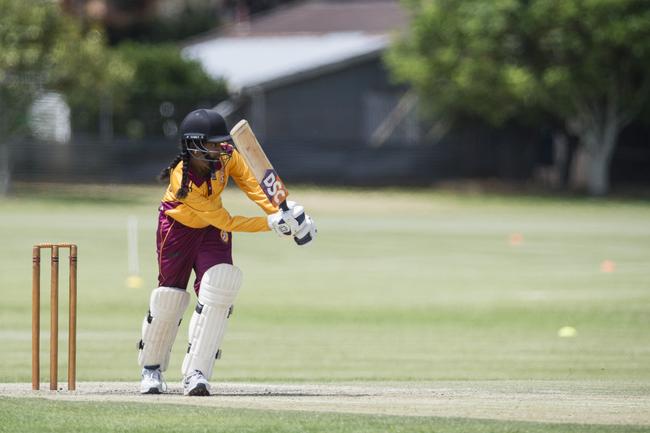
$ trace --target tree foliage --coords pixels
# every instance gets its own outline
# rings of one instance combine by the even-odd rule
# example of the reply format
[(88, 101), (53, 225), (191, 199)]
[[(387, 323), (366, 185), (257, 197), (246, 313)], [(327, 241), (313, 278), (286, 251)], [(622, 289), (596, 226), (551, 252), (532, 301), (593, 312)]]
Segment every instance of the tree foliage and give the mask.
[(73, 19), (62, 14), (55, 2), (32, 0), (17, 2), (10, 0), (0, 0), (0, 97), (0, 107), (6, 134), (13, 134), (25, 127), (27, 119), (27, 108), (38, 94), (53, 90), (63, 93), (72, 107), (94, 104), (98, 94), (112, 94), (119, 99), (119, 88), (132, 77), (132, 69), (106, 47), (103, 33), (97, 29), (84, 29)]
[(168, 43), (189, 38), (196, 35), (212, 30), (220, 25), (222, 20), (217, 5), (209, 1), (198, 2), (194, 1), (179, 3), (175, 6), (180, 10), (164, 16), (158, 16), (154, 14), (146, 14), (138, 15), (132, 10), (141, 2), (130, 0), (129, 1), (113, 2), (112, 6), (119, 10), (125, 15), (131, 18), (125, 23), (106, 21), (104, 23), (112, 45), (129, 40), (150, 43)]
[[(128, 96), (123, 104), (115, 108), (115, 124), (116, 132), (136, 137), (146, 134), (161, 135), (165, 129), (171, 136), (173, 131), (164, 128), (166, 123), (168, 127), (173, 127), (172, 122), (178, 124), (187, 113), (198, 106), (212, 107), (227, 97), (225, 84), (208, 76), (197, 61), (185, 59), (181, 56), (179, 47), (167, 44), (147, 44), (125, 43), (116, 48), (119, 54), (134, 70), (134, 75), (124, 90)], [(161, 104), (166, 104), (168, 110), (161, 110)]]
[[(117, 134), (136, 136), (147, 134), (163, 135), (162, 125), (166, 120), (175, 119), (197, 105), (213, 104), (226, 97), (225, 85), (207, 76), (198, 63), (181, 57), (179, 48), (170, 44), (164, 45), (124, 44), (116, 48), (109, 47), (104, 33), (98, 28), (85, 26), (75, 19), (63, 13), (55, 2), (35, 0), (22, 1), (0, 0), (0, 81), (0, 127), (4, 126), (3, 136), (25, 130), (29, 105), (40, 93), (57, 91), (63, 94), (71, 108), (74, 131), (97, 132), (101, 117), (109, 118)], [(169, 116), (160, 115), (160, 104), (170, 101), (176, 108), (175, 113)]]
[(387, 61), (397, 79), (413, 85), (431, 112), (452, 118), (462, 113), (476, 115), (498, 125), (527, 113), (546, 113), (558, 119), (567, 129), (580, 137), (583, 149), (590, 157), (591, 181), (596, 182), (599, 175), (601, 185), (588, 185), (593, 193), (603, 193), (608, 187), (595, 165), (604, 164), (605, 175), (619, 131), (642, 112), (650, 97), (650, 3), (644, 0), (408, 0), (403, 3), (412, 13), (411, 31), (390, 50)]
[[(217, 28), (223, 24), (241, 19), (245, 19), (251, 15), (267, 11), (282, 5), (296, 2), (298, 0), (177, 0), (173, 2), (166, 2), (147, 0), (107, 0), (108, 8), (116, 12), (122, 19), (102, 19), (112, 44), (118, 44), (128, 40), (151, 43), (172, 42), (185, 39)], [(75, 8), (79, 14), (81, 6)]]

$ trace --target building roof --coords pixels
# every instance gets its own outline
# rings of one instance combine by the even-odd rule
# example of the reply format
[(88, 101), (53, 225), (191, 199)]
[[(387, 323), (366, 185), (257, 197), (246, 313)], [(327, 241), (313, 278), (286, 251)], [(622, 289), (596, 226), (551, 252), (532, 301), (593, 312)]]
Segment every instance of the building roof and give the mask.
[(267, 87), (285, 82), (292, 77), (296, 78), (308, 71), (341, 65), (351, 61), (377, 55), (385, 49), (388, 43), (388, 37), (384, 35), (365, 35), (361, 33), (332, 33), (323, 35), (268, 37), (223, 37), (189, 46), (183, 50), (183, 54), (189, 58), (198, 60), (209, 75), (226, 79), (230, 92), (237, 92), (258, 86)]
[(374, 34), (384, 34), (390, 31), (405, 28), (408, 24), (407, 14), (400, 6), (398, 1), (392, 0), (321, 1), (309, 1), (279, 8), (271, 12), (254, 17), (249, 21), (238, 23), (227, 28), (221, 33), (225, 36), (256, 36), (294, 34), (300, 33), (309, 34), (322, 34), (338, 32), (360, 32)]
[(388, 46), (391, 32), (405, 28), (407, 24), (406, 13), (401, 10), (397, 1), (390, 0), (330, 2), (320, 0), (280, 8), (270, 13), (252, 18), (249, 22), (237, 24), (218, 33), (206, 35), (187, 44), (183, 50), (183, 56), (200, 61), (208, 74), (216, 78), (225, 78), (231, 92), (238, 93), (254, 87), (269, 87), (328, 70), (337, 69), (354, 62), (377, 56)]

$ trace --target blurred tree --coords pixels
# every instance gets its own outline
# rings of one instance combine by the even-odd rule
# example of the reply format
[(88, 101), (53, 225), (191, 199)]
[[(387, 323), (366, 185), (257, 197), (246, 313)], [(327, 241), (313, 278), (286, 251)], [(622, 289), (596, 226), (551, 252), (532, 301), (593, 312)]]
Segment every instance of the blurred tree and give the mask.
[(134, 40), (150, 42), (162, 42), (182, 39), (214, 28), (219, 22), (219, 10), (224, 0), (58, 0), (65, 13), (78, 18), (87, 24), (98, 24), (102, 26), (108, 35), (110, 43), (114, 45), (126, 40)]
[(147, 134), (175, 136), (176, 126), (188, 112), (198, 107), (211, 107), (227, 97), (225, 82), (214, 80), (206, 74), (198, 62), (182, 58), (178, 46), (159, 44), (154, 45), (148, 44), (125, 43), (117, 47), (120, 56), (132, 66), (135, 72), (132, 79), (123, 90), (129, 96), (121, 105), (114, 107), (114, 124), (116, 132), (136, 138)]
[(115, 1), (112, 2), (113, 9), (119, 8), (122, 20), (110, 20), (111, 14), (103, 21), (110, 38), (111, 43), (115, 45), (128, 40), (152, 43), (172, 42), (185, 39), (217, 28), (221, 23), (219, 4), (209, 0), (201, 1), (188, 1), (172, 3), (174, 7), (159, 13), (136, 14), (130, 10), (135, 2), (125, 2), (124, 6)]
[[(0, 0), (0, 98), (0, 140), (4, 142), (4, 149), (8, 149), (8, 142), (17, 135), (25, 133), (28, 125), (28, 108), (38, 95), (50, 91), (57, 91), (64, 94), (72, 107), (84, 105), (98, 105), (97, 95), (110, 94), (119, 100), (123, 83), (130, 79), (132, 72), (128, 65), (107, 50), (103, 35), (100, 31), (92, 28), (84, 30), (75, 20), (62, 14), (56, 2), (36, 0), (26, 0), (18, 2), (11, 0)], [(9, 159), (8, 151), (3, 151), (3, 157)]]
[(209, 31), (217, 29), (225, 22), (246, 20), (253, 14), (271, 9), (284, 3), (289, 3), (296, 0), (61, 0), (64, 10), (90, 23), (100, 23), (106, 30), (111, 44), (115, 45), (128, 40), (153, 43), (178, 41)]
[(236, 15), (240, 15), (243, 13), (244, 15), (253, 14), (269, 10), (281, 5), (290, 3), (294, 3), (298, 0), (225, 0), (226, 7), (234, 11)]
[(527, 113), (544, 112), (558, 119), (567, 131), (580, 137), (577, 162), (582, 162), (574, 172), (575, 179), (593, 195), (605, 194), (609, 187), (609, 164), (621, 129), (641, 114), (647, 106), (650, 94), (650, 2), (644, 0), (403, 0), (413, 16), (410, 32), (388, 51), (387, 63), (397, 79), (413, 85), (430, 113), (451, 118), (464, 114), (476, 115), (498, 125)]
[[(62, 14), (56, 4), (35, 0), (16, 2), (9, 0), (0, 0), (3, 13), (0, 17), (0, 78), (5, 96), (3, 105), (11, 119), (8, 123), (9, 128), (19, 129), (25, 126), (25, 104), (29, 105), (37, 93), (54, 90), (63, 93), (72, 107), (98, 105), (97, 95), (110, 94), (115, 98), (125, 95), (120, 91), (133, 75), (132, 68), (118, 56), (107, 48), (104, 34), (98, 29), (93, 28), (85, 30), (74, 20)], [(17, 104), (8, 104), (11, 100)]]

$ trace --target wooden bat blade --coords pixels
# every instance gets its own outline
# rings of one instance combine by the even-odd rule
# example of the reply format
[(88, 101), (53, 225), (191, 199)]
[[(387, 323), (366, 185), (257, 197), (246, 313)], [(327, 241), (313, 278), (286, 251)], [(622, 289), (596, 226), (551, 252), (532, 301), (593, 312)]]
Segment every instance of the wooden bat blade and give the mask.
[(263, 150), (247, 121), (243, 119), (234, 126), (231, 131), (231, 136), (239, 153), (241, 154), (253, 175), (268, 198), (273, 204), (279, 207), (286, 207), (285, 203), (288, 193), (284, 184), (274, 169)]

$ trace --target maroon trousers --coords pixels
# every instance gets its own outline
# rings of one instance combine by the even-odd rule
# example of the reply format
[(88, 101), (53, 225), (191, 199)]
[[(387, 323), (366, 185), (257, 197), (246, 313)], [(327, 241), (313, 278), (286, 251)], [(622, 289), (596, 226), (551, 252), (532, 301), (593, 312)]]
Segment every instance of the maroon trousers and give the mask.
[(223, 263), (232, 264), (232, 235), (213, 226), (198, 229), (185, 226), (172, 218), (167, 216), (161, 210), (159, 217), (157, 235), (157, 250), (159, 269), (158, 281), (160, 286), (180, 288), (186, 290), (192, 269), (195, 273), (194, 290), (198, 296), (201, 278), (206, 270), (215, 265)]

